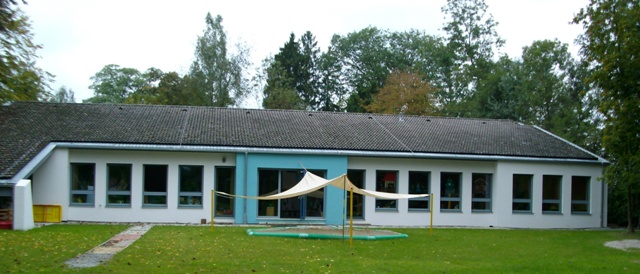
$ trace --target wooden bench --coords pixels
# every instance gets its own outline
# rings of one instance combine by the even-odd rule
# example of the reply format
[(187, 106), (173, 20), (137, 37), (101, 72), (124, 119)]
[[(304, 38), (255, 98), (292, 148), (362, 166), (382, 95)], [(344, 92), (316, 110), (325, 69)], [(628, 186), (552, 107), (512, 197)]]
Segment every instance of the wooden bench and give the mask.
[(10, 209), (0, 209), (0, 221), (4, 221), (11, 222), (12, 220), (12, 210)]

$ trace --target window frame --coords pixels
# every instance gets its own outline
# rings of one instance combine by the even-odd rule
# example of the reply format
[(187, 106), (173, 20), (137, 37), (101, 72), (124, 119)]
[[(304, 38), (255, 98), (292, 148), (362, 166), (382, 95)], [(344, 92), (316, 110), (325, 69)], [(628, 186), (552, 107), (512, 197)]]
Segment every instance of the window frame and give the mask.
[[(215, 215), (213, 216), (220, 217), (233, 217), (235, 212), (235, 204), (234, 206), (235, 199), (229, 197), (219, 196), (215, 197), (214, 207)], [(221, 174), (220, 170), (229, 170), (231, 176), (229, 190), (230, 188), (229, 194), (235, 194), (235, 186), (236, 182), (235, 177), (235, 166), (215, 166), (215, 178), (214, 187), (216, 191), (220, 191), (220, 174)], [(229, 209), (221, 209), (222, 213), (219, 213), (218, 207), (220, 204), (221, 199), (229, 199)]]
[[(142, 203), (142, 208), (166, 208), (168, 205), (168, 180), (169, 166), (165, 164), (143, 164), (142, 197), (143, 198)], [(165, 177), (165, 192), (157, 191), (146, 191), (147, 177), (147, 168), (152, 166), (160, 167), (160, 166), (164, 167), (166, 172)], [(165, 204), (148, 203), (146, 198), (147, 196), (154, 197), (158, 196), (159, 197), (165, 197)]]
[[(542, 186), (543, 189), (542, 194), (542, 203), (541, 208), (543, 214), (562, 214), (562, 194), (563, 175), (543, 175)], [(548, 183), (557, 183), (557, 190), (556, 188), (558, 199), (545, 199), (546, 190), (545, 185)], [(553, 210), (545, 209), (545, 205), (553, 205), (557, 205), (557, 210)], [(548, 181), (553, 179), (557, 179), (559, 180)]]
[[(204, 165), (178, 165), (178, 208), (203, 208), (203, 200), (204, 178)], [(196, 181), (196, 186), (199, 183), (199, 187), (200, 191), (183, 191), (183, 168), (188, 168), (199, 168), (199, 176), (200, 182), (197, 182)], [(187, 203), (182, 203), (182, 201), (187, 201)], [(181, 199), (185, 196), (186, 200)], [(196, 198), (194, 201), (194, 197)]]
[[(107, 166), (106, 198), (106, 203), (107, 207), (131, 207), (131, 197), (132, 175), (132, 164), (120, 163), (107, 163), (106, 168)], [(128, 185), (128, 190), (119, 190), (121, 189), (115, 190), (111, 189), (110, 183), (111, 181), (111, 167), (128, 167), (129, 169), (128, 176), (129, 174), (128, 180), (129, 178)], [(110, 203), (110, 196), (128, 196), (128, 203)]]
[[(320, 216), (314, 216), (309, 214), (309, 194), (303, 196), (304, 204), (304, 216), (295, 217), (283, 216), (282, 212), (286, 209), (284, 205), (286, 200), (287, 203), (292, 200), (300, 197), (286, 198), (274, 200), (259, 200), (256, 205), (257, 213), (257, 218), (264, 219), (268, 218), (273, 219), (305, 220), (303, 219), (321, 220), (326, 219), (327, 199), (327, 194), (326, 187), (324, 187), (316, 191), (322, 191), (322, 202), (321, 209), (318, 211)], [(277, 174), (276, 178), (277, 190), (271, 190), (271, 192), (276, 191), (280, 194), (283, 190), (283, 182), (286, 178), (286, 173), (296, 172), (297, 173), (310, 172), (320, 177), (326, 178), (328, 170), (312, 169), (307, 170), (291, 168), (258, 168), (258, 197), (268, 193), (261, 193), (261, 172), (273, 172)], [(273, 215), (267, 215), (269, 207), (273, 207)], [(265, 214), (261, 214), (261, 208), (264, 207)], [(302, 210), (301, 206), (298, 210)]]
[[(366, 199), (364, 195), (353, 193), (354, 201), (354, 211), (359, 213), (359, 215), (354, 215), (353, 218), (356, 219), (364, 219), (365, 215), (366, 203)], [(357, 172), (361, 174), (362, 181), (360, 187), (361, 189), (365, 189), (366, 183), (366, 179), (367, 169), (348, 169), (346, 174)], [(347, 195), (346, 199), (347, 203), (346, 204), (346, 214), (345, 216), (349, 217), (350, 203), (350, 195), (349, 190), (345, 190), (345, 195)], [(359, 186), (355, 182), (351, 181), (355, 186)], [(359, 204), (356, 202), (362, 202)], [(348, 176), (350, 180), (352, 179)]]
[[(586, 215), (591, 214), (591, 207), (590, 203), (591, 195), (591, 177), (587, 176), (572, 176), (571, 179), (571, 214), (582, 215)], [(586, 200), (580, 200), (574, 199), (574, 183), (576, 183), (575, 179), (584, 179)], [(574, 210), (574, 205), (586, 205), (586, 210), (582, 211)]]
[[(534, 174), (513, 174), (512, 177), (512, 213), (533, 213), (533, 184)], [(528, 188), (527, 190), (529, 198), (516, 198), (515, 192), (516, 190), (516, 176), (526, 176), (528, 180)], [(528, 204), (528, 210), (517, 210), (513, 208), (516, 203), (521, 204)]]
[[(398, 193), (399, 185), (399, 170), (376, 170), (376, 191), (382, 192), (393, 193)], [(375, 211), (387, 211), (398, 212), (398, 199), (387, 199), (375, 198)], [(386, 183), (392, 181), (384, 181), (384, 179), (388, 173), (395, 173), (395, 181), (393, 181), (392, 186), (395, 192), (382, 191), (391, 189), (391, 183)], [(391, 207), (382, 207), (383, 203), (384, 204), (394, 205)]]
[[(493, 195), (492, 196), (493, 186), (493, 173), (472, 173), (472, 177), (471, 206), (471, 211), (475, 213), (492, 213), (492, 205), (493, 205), (492, 201)], [(488, 197), (473, 197), (476, 190), (476, 182), (480, 179), (476, 179), (475, 180), (476, 176), (483, 176), (485, 181), (485, 190), (484, 190)], [(486, 209), (475, 209), (474, 206), (477, 203), (484, 203), (488, 205)]]
[[(441, 187), (440, 194), (440, 212), (447, 213), (457, 213), (462, 212), (462, 200), (463, 194), (462, 188), (463, 172), (440, 172), (440, 189)], [(445, 175), (454, 176), (458, 178), (457, 187), (458, 190), (457, 197), (449, 197), (445, 195), (446, 189), (444, 185), (446, 183), (443, 179)], [(458, 208), (454, 208), (452, 209), (443, 207), (442, 205), (447, 202), (452, 203), (458, 202)]]
[[(70, 206), (91, 207), (95, 206), (95, 193), (96, 171), (96, 163), (78, 162), (72, 162), (69, 169), (70, 175), (70, 193), (69, 200)], [(74, 166), (92, 166), (92, 181), (86, 185), (86, 189), (74, 189)], [(85, 201), (83, 202), (74, 201), (74, 195), (86, 195)], [(77, 184), (81, 184), (78, 181)]]
[[(409, 186), (408, 193), (411, 194), (430, 194), (431, 188), (431, 171), (408, 171), (408, 188)], [(431, 196), (426, 196), (428, 197), (414, 198), (408, 199), (408, 211), (419, 212), (429, 212), (431, 209)], [(415, 187), (412, 187), (412, 181), (413, 176), (416, 176), (420, 174), (426, 177), (426, 192), (422, 191), (418, 191)], [(412, 207), (412, 202), (418, 202), (421, 204), (426, 203), (426, 208), (418, 207)], [(418, 188), (422, 185), (418, 182)]]

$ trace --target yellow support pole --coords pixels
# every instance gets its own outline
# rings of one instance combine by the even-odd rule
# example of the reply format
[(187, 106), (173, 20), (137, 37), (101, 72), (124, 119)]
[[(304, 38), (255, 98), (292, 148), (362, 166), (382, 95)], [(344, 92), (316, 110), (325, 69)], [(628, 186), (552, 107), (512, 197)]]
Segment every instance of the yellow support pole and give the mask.
[(353, 242), (353, 187), (351, 187), (350, 190), (350, 248), (352, 248)]
[(213, 207), (216, 198), (216, 194), (213, 192), (213, 188), (211, 191), (211, 232), (213, 232), (213, 218), (215, 214), (215, 211)]
[(430, 236), (432, 235), (433, 223), (433, 214), (434, 210), (433, 205), (434, 201), (433, 193), (431, 193), (429, 197), (430, 197)]

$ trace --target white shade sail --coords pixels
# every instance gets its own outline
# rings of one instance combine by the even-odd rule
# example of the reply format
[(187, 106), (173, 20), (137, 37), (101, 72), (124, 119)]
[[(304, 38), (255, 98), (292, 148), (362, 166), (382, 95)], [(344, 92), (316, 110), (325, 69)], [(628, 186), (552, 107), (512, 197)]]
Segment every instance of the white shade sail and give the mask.
[(339, 176), (330, 180), (325, 179), (310, 172), (306, 172), (305, 175), (298, 184), (283, 192), (277, 194), (262, 196), (248, 196), (234, 195), (219, 191), (215, 191), (220, 195), (229, 197), (233, 197), (262, 200), (272, 200), (296, 197), (310, 193), (329, 185), (348, 191), (352, 189), (354, 193), (384, 199), (405, 199), (426, 197), (430, 194), (403, 194), (383, 192), (360, 189), (351, 182), (345, 174)]

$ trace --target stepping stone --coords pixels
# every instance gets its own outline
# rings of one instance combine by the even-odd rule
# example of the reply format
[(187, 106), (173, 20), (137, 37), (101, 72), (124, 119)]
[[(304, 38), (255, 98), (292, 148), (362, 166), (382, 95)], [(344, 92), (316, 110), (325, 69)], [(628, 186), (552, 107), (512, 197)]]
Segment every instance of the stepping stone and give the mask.
[(97, 266), (111, 259), (114, 255), (123, 250), (145, 234), (154, 225), (141, 225), (131, 227), (98, 246), (83, 254), (66, 261), (65, 264), (72, 268), (85, 268)]

